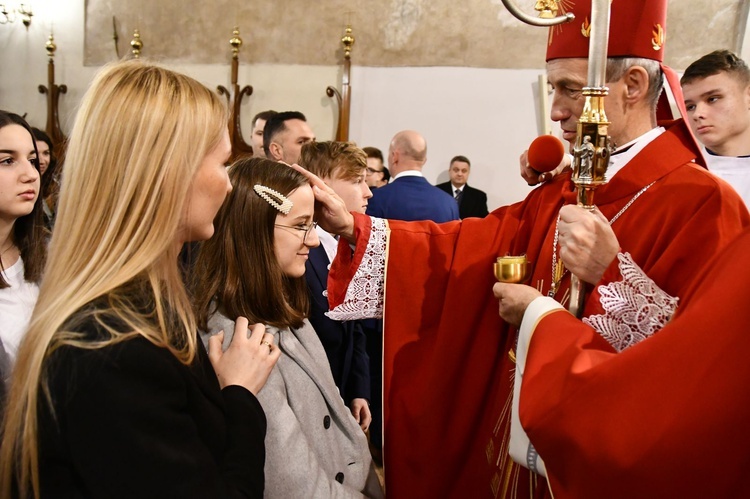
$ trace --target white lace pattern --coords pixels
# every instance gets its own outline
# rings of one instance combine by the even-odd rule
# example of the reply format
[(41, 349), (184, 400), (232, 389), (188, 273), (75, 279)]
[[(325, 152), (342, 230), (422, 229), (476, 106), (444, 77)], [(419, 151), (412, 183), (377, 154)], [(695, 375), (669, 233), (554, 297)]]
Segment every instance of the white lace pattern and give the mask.
[(371, 318), (382, 318), (384, 299), (384, 283), (388, 228), (387, 221), (379, 218), (371, 217), (372, 229), (362, 261), (356, 271), (347, 289), (344, 301), (326, 314), (330, 319), (342, 321)]
[(632, 259), (629, 253), (619, 253), (617, 256), (619, 261), (618, 266), (624, 280), (604, 285), (599, 287), (600, 301), (605, 313), (584, 318), (583, 322), (591, 326), (619, 352), (642, 341), (663, 328), (672, 317), (677, 307), (679, 298), (672, 297), (659, 288), (640, 268)]

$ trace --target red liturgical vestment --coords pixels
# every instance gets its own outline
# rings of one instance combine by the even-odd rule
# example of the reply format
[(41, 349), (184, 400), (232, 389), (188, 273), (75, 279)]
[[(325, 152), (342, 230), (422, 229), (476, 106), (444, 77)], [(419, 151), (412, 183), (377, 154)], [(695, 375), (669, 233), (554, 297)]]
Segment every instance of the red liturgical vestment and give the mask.
[[(445, 223), (389, 221), (381, 246), (386, 254), (384, 289), (384, 454), (387, 494), (396, 498), (473, 497), (526, 497), (537, 476), (512, 463), (508, 455), (513, 359), (509, 353), (514, 347), (517, 333), (501, 321), (492, 288), (495, 281), (492, 264), (498, 256), (526, 254), (533, 268), (529, 284), (548, 294), (551, 284), (553, 244), (558, 211), (563, 204), (576, 202), (569, 172), (532, 191), (524, 201), (495, 211), (485, 218)], [(595, 203), (609, 220), (622, 212), (612, 226), (621, 247), (670, 296), (682, 296), (708, 258), (739, 234), (750, 218), (739, 196), (725, 183), (691, 162), (695, 156), (685, 124), (678, 120), (640, 152), (608, 183), (597, 191)], [(329, 275), (329, 299), (332, 310), (347, 308), (353, 282), (362, 271), (360, 264), (372, 264), (366, 250), (375, 225), (368, 216), (355, 216), (357, 242), (354, 253), (343, 240)], [(596, 294), (589, 293), (583, 315), (603, 313)], [(619, 270), (615, 261), (605, 273), (603, 281), (620, 280)], [(570, 282), (566, 274), (555, 297), (562, 302)], [(372, 282), (357, 288), (370, 294)], [(547, 488), (542, 478), (539, 488)]]
[(745, 393), (750, 382), (750, 364), (747, 357), (750, 346), (750, 315), (747, 285), (750, 280), (750, 230), (746, 232), (710, 263), (681, 301), (675, 317), (665, 328), (642, 342), (617, 354), (591, 329), (563, 310), (545, 315), (536, 326), (529, 345), (520, 400), (520, 419), (535, 448), (544, 459), (554, 498), (665, 498), (750, 497), (750, 483), (746, 476), (750, 463), (750, 404)]

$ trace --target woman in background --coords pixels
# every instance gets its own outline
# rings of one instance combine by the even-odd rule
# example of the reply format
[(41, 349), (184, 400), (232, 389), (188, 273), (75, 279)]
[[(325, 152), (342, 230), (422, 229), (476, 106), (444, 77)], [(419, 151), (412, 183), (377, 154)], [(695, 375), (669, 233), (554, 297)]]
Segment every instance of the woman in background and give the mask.
[(13, 373), (0, 453), (0, 498), (21, 497), (260, 497), (263, 489), (265, 417), (256, 397), (278, 357), (262, 327), (255, 327), (248, 339), (246, 320), (239, 318), (233, 346), (222, 354), (219, 341), (212, 342), (208, 356), (197, 335), (195, 319), (178, 269), (177, 256), (184, 242), (209, 238), (213, 232), (212, 220), (231, 188), (224, 165), (230, 154), (226, 109), (215, 93), (191, 78), (137, 60), (107, 66), (96, 78), (82, 102), (70, 139), (56, 228), (39, 299)]
[(26, 331), (39, 291), (39, 285), (46, 258), (45, 233), (42, 222), (42, 214), (38, 155), (30, 126), (19, 115), (0, 110), (0, 377), (0, 410), (2, 409), (6, 387), (19, 345)]
[(45, 226), (51, 231), (54, 225), (54, 221), (59, 193), (59, 164), (54, 154), (52, 141), (48, 135), (43, 131), (37, 128), (31, 128), (36, 144), (38, 152), (39, 167), (42, 177), (42, 189)]
[(282, 355), (259, 399), (268, 417), (266, 476), (266, 498), (298, 498), (381, 497), (382, 491), (373, 468), (365, 436), (344, 402), (334, 382), (327, 357), (319, 338), (307, 319), (309, 300), (304, 274), (310, 248), (320, 244), (315, 230), (313, 192), (305, 177), (288, 166), (258, 158), (240, 161), (233, 165), (229, 174), (234, 189), (216, 218), (216, 236), (202, 245), (194, 268), (196, 307), (200, 327), (212, 334), (233, 329), (232, 317), (245, 316), (253, 323), (265, 324)]

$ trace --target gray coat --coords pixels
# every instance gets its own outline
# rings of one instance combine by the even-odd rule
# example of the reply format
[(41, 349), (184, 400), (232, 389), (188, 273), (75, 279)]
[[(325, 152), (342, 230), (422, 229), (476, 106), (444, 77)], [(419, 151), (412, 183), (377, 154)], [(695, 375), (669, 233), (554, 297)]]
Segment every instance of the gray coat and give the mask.
[[(266, 331), (274, 336), (274, 344), (281, 349), (282, 355), (258, 398), (266, 414), (268, 425), (266, 437), (265, 498), (315, 498), (382, 497), (383, 493), (373, 467), (365, 436), (343, 401), (334, 382), (324, 349), (310, 323), (305, 319), (304, 327), (294, 330), (267, 327)], [(217, 312), (209, 321), (209, 334), (225, 331), (224, 349), (228, 348), (234, 329), (234, 322)], [(202, 334), (203, 340), (207, 343), (208, 335)]]

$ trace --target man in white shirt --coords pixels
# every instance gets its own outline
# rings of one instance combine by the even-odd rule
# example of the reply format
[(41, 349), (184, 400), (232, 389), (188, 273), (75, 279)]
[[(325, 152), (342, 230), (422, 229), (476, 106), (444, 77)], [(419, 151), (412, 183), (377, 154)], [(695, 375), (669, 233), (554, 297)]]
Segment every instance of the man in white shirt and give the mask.
[(745, 62), (732, 52), (725, 50), (717, 50), (706, 55), (689, 65), (681, 79), (681, 83), (690, 125), (696, 136), (705, 147), (709, 170), (726, 181), (735, 188), (746, 204), (750, 206), (750, 70)]

